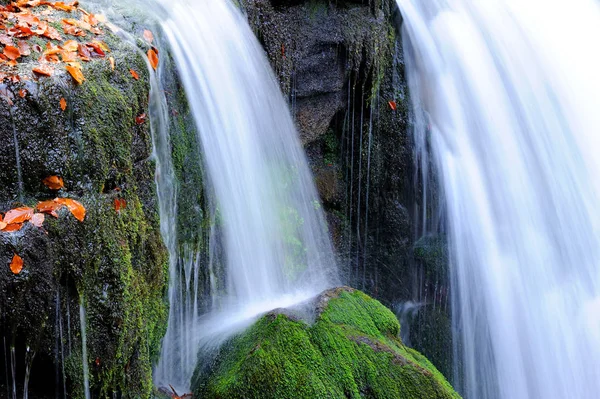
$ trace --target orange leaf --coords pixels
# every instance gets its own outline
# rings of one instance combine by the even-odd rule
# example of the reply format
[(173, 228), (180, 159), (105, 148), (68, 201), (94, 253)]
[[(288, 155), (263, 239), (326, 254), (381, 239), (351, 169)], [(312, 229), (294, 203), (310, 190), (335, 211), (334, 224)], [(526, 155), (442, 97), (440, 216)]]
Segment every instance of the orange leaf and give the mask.
[(27, 92), (28, 91), (24, 89), (20, 89), (19, 91), (19, 95), (22, 99), (23, 98), (26, 96)]
[(389, 101), (388, 103), (391, 109), (395, 111), (397, 109), (397, 105), (395, 101)]
[[(45, 185), (52, 190), (58, 190), (64, 187), (64, 182), (62, 177), (56, 176), (49, 176), (44, 179), (43, 180), (44, 185)], [(61, 109), (62, 107), (62, 103), (64, 99), (61, 99)], [(66, 106), (66, 100), (65, 102), (65, 108)]]
[(15, 60), (21, 56), (21, 54), (18, 48), (13, 46), (5, 46), (4, 51), (4, 53), (8, 59), (13, 60)]
[(68, 64), (65, 68), (70, 74), (73, 78), (78, 84), (82, 84), (85, 79), (85, 78), (81, 70), (81, 69), (75, 67)]
[(13, 232), (17, 231), (21, 229), (23, 225), (22, 223), (17, 223), (13, 224), (10, 224), (5, 227), (2, 231), (7, 232)]
[(148, 58), (153, 69), (156, 70), (158, 65), (159, 59), (157, 54), (153, 49), (149, 49), (147, 53)]
[(74, 40), (68, 40), (62, 45), (62, 49), (69, 52), (74, 52), (78, 50), (78, 42)]
[(18, 48), (20, 52), (21, 56), (27, 56), (31, 54), (31, 49), (29, 45), (26, 41), (20, 40), (18, 43)]
[(33, 208), (25, 207), (20, 207), (11, 210), (7, 212), (4, 218), (4, 222), (8, 224), (14, 224), (21, 223), (25, 221), (30, 220), (33, 214)]
[(118, 212), (126, 207), (126, 200), (122, 198), (115, 198), (114, 201), (114, 209)]
[(77, 220), (83, 223), (86, 214), (86, 210), (84, 206), (79, 202), (69, 198), (56, 198), (55, 201), (65, 205)]
[(45, 215), (42, 213), (36, 213), (32, 216), (31, 221), (31, 222), (34, 226), (38, 227), (42, 227), (43, 223), (45, 219)]
[(61, 203), (57, 202), (54, 200), (46, 200), (48, 201), (43, 201), (38, 203), (36, 207), (39, 212), (48, 213), (55, 217), (59, 217), (56, 211), (65, 206)]
[(152, 43), (154, 39), (152, 32), (148, 30), (144, 30), (143, 35), (144, 39), (149, 43)]
[(38, 67), (33, 68), (33, 72), (34, 72), (41, 75), (48, 76), (52, 76), (54, 70), (51, 66), (47, 65), (41, 65)]
[(132, 76), (135, 80), (139, 80), (139, 75), (132, 69), (130, 69), (130, 72)]
[(0, 222), (0, 230), (4, 230), (8, 225), (5, 222), (1, 221)]
[(23, 262), (22, 258), (19, 255), (15, 254), (14, 255), (10, 264), (10, 268), (13, 273), (18, 275), (21, 271), (23, 267)]
[(60, 106), (63, 111), (65, 111), (67, 107), (67, 103), (65, 99), (63, 98), (61, 98), (60, 101)]
[(140, 125), (144, 123), (145, 122), (147, 118), (145, 113), (142, 114), (136, 117), (135, 122), (136, 120), (136, 124)]

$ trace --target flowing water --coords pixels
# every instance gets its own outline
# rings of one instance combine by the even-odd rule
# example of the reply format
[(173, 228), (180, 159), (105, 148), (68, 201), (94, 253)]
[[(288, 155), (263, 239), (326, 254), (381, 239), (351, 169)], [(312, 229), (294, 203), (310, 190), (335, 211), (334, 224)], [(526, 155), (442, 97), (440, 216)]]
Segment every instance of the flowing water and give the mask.
[(417, 141), (430, 144), (446, 197), (452, 255), (453, 311), (462, 358), (463, 392), (468, 398), (571, 398), (592, 399), (600, 395), (600, 140), (600, 59), (597, 42), (600, 37), (600, 4), (595, 0), (485, 0), (396, 0), (402, 12), (408, 78), (416, 114), (425, 116), (417, 131)]
[[(288, 306), (311, 297), (335, 282), (335, 260), (316, 190), (288, 108), (262, 49), (240, 11), (227, 0), (170, 1), (165, 8), (159, 6), (161, 27), (181, 78), (197, 129), (205, 175), (207, 191), (213, 195), (209, 233), (210, 248), (221, 237), (224, 250), (225, 292), (209, 315), (198, 315), (198, 271), (201, 266), (212, 270), (212, 264), (202, 265), (193, 248), (182, 249), (177, 246), (174, 227), (176, 191), (172, 176), (164, 100), (155, 96), (161, 87), (155, 85), (154, 107), (151, 111), (156, 156), (159, 162), (157, 183), (161, 197), (161, 221), (166, 221), (162, 231), (171, 254), (170, 317), (160, 362), (155, 372), (155, 383), (160, 386), (171, 384), (181, 393), (187, 391), (200, 346), (217, 342), (244, 327), (257, 315), (277, 307)], [(215, 223), (222, 234), (215, 234)]]

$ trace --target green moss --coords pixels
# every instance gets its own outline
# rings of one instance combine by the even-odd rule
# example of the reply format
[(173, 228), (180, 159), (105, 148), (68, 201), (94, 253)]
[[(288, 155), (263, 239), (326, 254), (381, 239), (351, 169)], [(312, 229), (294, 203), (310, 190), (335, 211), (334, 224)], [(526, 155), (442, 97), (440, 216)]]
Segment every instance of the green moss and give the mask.
[(459, 398), (440, 373), (419, 353), (404, 346), (397, 336), (400, 326), (394, 314), (375, 300), (360, 292), (347, 288), (340, 288), (321, 294), (317, 308), (322, 310), (313, 324), (309, 325), (284, 314), (272, 313), (262, 317), (247, 331), (231, 340), (221, 351), (214, 362), (206, 369), (198, 368), (193, 379), (194, 395), (200, 397), (223, 398), (446, 398)]

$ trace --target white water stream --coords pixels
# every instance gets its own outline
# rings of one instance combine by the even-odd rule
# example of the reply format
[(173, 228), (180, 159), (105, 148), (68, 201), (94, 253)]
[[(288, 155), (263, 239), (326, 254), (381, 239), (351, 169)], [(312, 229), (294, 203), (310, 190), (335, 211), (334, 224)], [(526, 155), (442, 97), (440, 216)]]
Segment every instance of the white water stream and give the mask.
[[(214, 193), (212, 214), (219, 216), (211, 223), (218, 223), (222, 233), (225, 256), (226, 292), (210, 315), (199, 316), (197, 302), (198, 261), (190, 249), (188, 255), (171, 252), (171, 257), (179, 256), (186, 261), (181, 268), (171, 261), (171, 311), (169, 327), (163, 345), (161, 360), (155, 372), (155, 383), (161, 387), (171, 383), (180, 393), (187, 391), (200, 346), (211, 346), (248, 324), (254, 317), (273, 308), (289, 306), (313, 296), (334, 282), (336, 273), (334, 255), (313, 181), (288, 108), (262, 49), (240, 11), (227, 0), (206, 0), (194, 2), (180, 0), (169, 2), (159, 19), (184, 86), (197, 129), (205, 171), (209, 193)], [(167, 209), (161, 204), (161, 221), (173, 216), (173, 206)], [(161, 164), (166, 165), (169, 154), (160, 150), (155, 152)], [(165, 228), (166, 242), (173, 242), (173, 229)], [(178, 280), (186, 278), (185, 287), (190, 292), (179, 292)], [(158, 182), (159, 191), (171, 183), (166, 179)], [(210, 228), (210, 243), (218, 238)], [(164, 130), (155, 129), (154, 134), (165, 134)]]
[(452, 256), (453, 311), (462, 362), (462, 393), (469, 398), (591, 399), (600, 397), (600, 155), (600, 2), (592, 0), (396, 0), (404, 17), (404, 36), (408, 78), (417, 117), (423, 115), (425, 123), (417, 124), (416, 140), (421, 143), (429, 141), (441, 177), (447, 205)]

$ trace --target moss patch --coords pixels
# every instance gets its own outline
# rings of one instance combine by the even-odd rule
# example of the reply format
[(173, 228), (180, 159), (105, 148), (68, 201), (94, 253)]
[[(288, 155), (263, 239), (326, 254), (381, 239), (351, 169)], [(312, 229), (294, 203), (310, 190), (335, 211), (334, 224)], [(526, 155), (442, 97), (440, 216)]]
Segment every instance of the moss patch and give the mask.
[(200, 364), (193, 379), (194, 394), (199, 397), (226, 398), (459, 398), (450, 385), (428, 360), (417, 352), (403, 345), (398, 336), (400, 326), (393, 313), (378, 302), (361, 292), (345, 287), (322, 293), (315, 303), (317, 315), (316, 321), (311, 325), (279, 312), (272, 312), (258, 320), (249, 330), (234, 338), (224, 346), (211, 364)]

